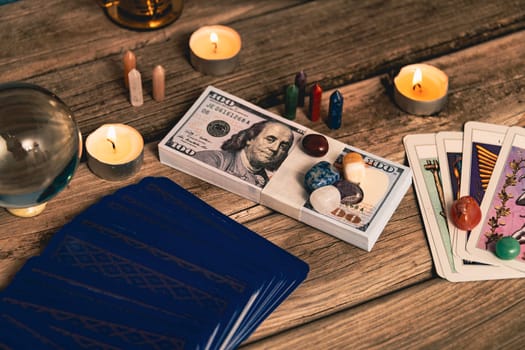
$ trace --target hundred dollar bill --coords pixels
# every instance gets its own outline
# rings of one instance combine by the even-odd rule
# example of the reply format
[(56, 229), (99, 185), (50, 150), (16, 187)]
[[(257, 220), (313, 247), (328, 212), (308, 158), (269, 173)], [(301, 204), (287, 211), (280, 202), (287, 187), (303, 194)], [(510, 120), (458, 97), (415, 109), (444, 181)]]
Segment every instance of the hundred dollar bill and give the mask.
[[(181, 119), (159, 144), (159, 157), (162, 163), (185, 172), (313, 226), (366, 250), (370, 250), (411, 183), (410, 169), (327, 137), (330, 149), (324, 157), (311, 157), (302, 150), (301, 141), (304, 136), (315, 132), (299, 124), (284, 118), (216, 88), (209, 86)], [(347, 185), (342, 191), (341, 203), (328, 212), (316, 212), (309, 202), (309, 194), (304, 184), (305, 174), (319, 161), (329, 161), (336, 169), (341, 167), (341, 159), (348, 152), (360, 153), (366, 163), (366, 180), (358, 185)]]
[(234, 176), (244, 181), (248, 185), (254, 185), (258, 187), (264, 187), (274, 173), (279, 167), (295, 144), (306, 131), (300, 126), (278, 120), (272, 114), (267, 111), (254, 108), (245, 101), (237, 99), (215, 89), (209, 89), (195, 104), (162, 144), (167, 147), (210, 165), (230, 176)]

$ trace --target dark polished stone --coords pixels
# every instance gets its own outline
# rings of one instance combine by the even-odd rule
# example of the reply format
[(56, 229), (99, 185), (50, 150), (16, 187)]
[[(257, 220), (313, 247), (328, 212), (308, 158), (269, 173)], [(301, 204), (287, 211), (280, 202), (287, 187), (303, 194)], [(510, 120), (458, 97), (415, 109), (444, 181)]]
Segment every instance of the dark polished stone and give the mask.
[(363, 191), (360, 186), (354, 183), (345, 180), (341, 180), (334, 183), (334, 186), (340, 191), (341, 195), (341, 203), (347, 205), (353, 205), (359, 203), (363, 200), (364, 195)]
[(329, 147), (328, 141), (323, 135), (317, 134), (310, 134), (305, 136), (304, 136), (302, 140), (302, 144), (304, 152), (311, 156), (317, 157), (321, 157), (327, 154)]

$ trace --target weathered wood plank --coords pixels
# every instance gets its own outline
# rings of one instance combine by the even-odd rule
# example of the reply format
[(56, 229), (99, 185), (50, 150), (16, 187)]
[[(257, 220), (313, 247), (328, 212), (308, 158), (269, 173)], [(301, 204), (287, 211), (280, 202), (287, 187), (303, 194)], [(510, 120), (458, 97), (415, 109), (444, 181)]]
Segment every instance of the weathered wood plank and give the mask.
[[(486, 121), (504, 125), (525, 125), (525, 75), (522, 71), (522, 64), (518, 58), (525, 53), (522, 43), (525, 38), (525, 32), (521, 32), (438, 59), (430, 62), (443, 68), (452, 78), (449, 105), (436, 117), (414, 117), (400, 111), (390, 100), (381, 81), (385, 77), (379, 77), (348, 86), (340, 89), (348, 104), (344, 112), (351, 123), (365, 124), (371, 129), (365, 132), (356, 124), (357, 135), (351, 133), (353, 124), (346, 124), (341, 130), (331, 131), (324, 125), (320, 125), (319, 131), (335, 135), (346, 142), (391, 159), (403, 162), (404, 151), (401, 141), (404, 135), (416, 133), (444, 131), (460, 131), (464, 122), (470, 120)], [(367, 289), (369, 299), (386, 295), (391, 287), (404, 288), (406, 278), (411, 278), (410, 284), (428, 279), (430, 271), (418, 272), (418, 264), (425, 263), (413, 242), (418, 240), (423, 233), (419, 232), (411, 218), (415, 211), (419, 214), (413, 192), (409, 191), (371, 253), (366, 258), (385, 265), (370, 268), (354, 265), (347, 271), (345, 267), (352, 252), (346, 252), (336, 258), (337, 264), (330, 267), (330, 260), (325, 260), (321, 257), (315, 262), (306, 258), (309, 263), (314, 263), (313, 276), (263, 324), (253, 336), (251, 340), (280, 332), (285, 318), (296, 318), (299, 323), (311, 321), (307, 305), (311, 303), (325, 305), (315, 312), (325, 313), (328, 308), (331, 313), (342, 310), (345, 299), (349, 308), (363, 300), (358, 294), (362, 287)], [(330, 276), (315, 287), (308, 287), (311, 278), (316, 280), (317, 274)], [(386, 283), (380, 279), (385, 274), (393, 274), (400, 278)], [(299, 122), (306, 125), (312, 124), (301, 111), (298, 115)], [(317, 293), (325, 287), (337, 289), (329, 296)], [(509, 62), (500, 62), (500, 54), (506, 57), (508, 49)], [(494, 69), (486, 70), (481, 68), (493, 61)], [(387, 257), (394, 252), (396, 256), (390, 265)], [(294, 343), (281, 339), (282, 343), (293, 347)], [(329, 282), (334, 276), (340, 287)], [(391, 246), (389, 240), (396, 240), (399, 245)], [(323, 348), (334, 344), (321, 342)], [(315, 296), (309, 295), (310, 291), (315, 291)], [(310, 339), (300, 344), (310, 344)], [(350, 345), (342, 343), (338, 348)], [(325, 271), (323, 263), (329, 266)], [(503, 79), (504, 75), (513, 79)], [(384, 255), (376, 250), (384, 250)], [(399, 283), (396, 287), (389, 283)], [(411, 273), (403, 269), (412, 269)], [(366, 271), (366, 278), (361, 277)], [(377, 111), (383, 111), (383, 116)], [(380, 138), (373, 137), (380, 134)], [(347, 299), (348, 294), (353, 295)]]
[(289, 7), (302, 2), (298, 0), (278, 1), (274, 0), (257, 3), (235, 0), (228, 1), (228, 10), (224, 11), (224, 4), (220, 1), (185, 1), (182, 16), (173, 24), (157, 31), (135, 31), (122, 28), (110, 21), (95, 0), (50, 0), (43, 2), (36, 0), (26, 0), (3, 6), (0, 12), (0, 40), (2, 47), (0, 54), (0, 75), (3, 81), (10, 80), (24, 80), (30, 77), (99, 59), (106, 56), (146, 46), (156, 42), (163, 42), (174, 36), (185, 36), (202, 25), (233, 22), (243, 18), (255, 16)]
[[(525, 322), (525, 315), (522, 311), (525, 305), (525, 296), (518, 291), (525, 287), (525, 280), (486, 281), (482, 282), (455, 284), (440, 280), (431, 280), (382, 298), (336, 314), (243, 347), (242, 349), (360, 349), (515, 349), (520, 347), (523, 341), (523, 332), (522, 327)], [(346, 287), (352, 289), (352, 283)]]
[[(367, 324), (388, 325), (373, 315), (385, 317), (388, 313), (364, 313), (368, 308), (356, 306), (373, 298), (379, 298), (373, 310), (381, 309), (383, 305), (397, 316), (396, 301), (384, 296), (433, 277), (432, 264), (423, 233), (414, 195), (410, 190), (371, 253), (367, 253), (263, 207), (159, 164), (154, 142), (147, 147), (146, 162), (140, 174), (127, 181), (112, 183), (98, 179), (82, 164), (69, 187), (50, 202), (42, 216), (30, 219), (19, 219), (0, 212), (0, 284), (5, 285), (20, 261), (40, 251), (48, 237), (76, 214), (106, 194), (148, 175), (168, 176), (225, 213), (239, 219), (250, 228), (307, 261), (312, 269), (308, 279), (257, 331), (249, 341), (254, 341), (302, 324), (332, 324), (323, 318), (335, 313), (336, 324), (346, 324), (338, 315), (349, 313), (358, 325), (355, 334), (369, 342), (378, 341), (378, 345), (406, 344), (417, 335), (417, 331), (391, 335), (397, 328), (383, 329), (384, 338), (373, 338), (373, 332), (363, 333)], [(409, 133), (459, 129), (465, 120), (482, 120), (508, 125), (523, 125), (525, 120), (523, 59), (525, 32), (518, 33), (432, 61), (451, 76), (451, 94), (447, 108), (435, 117), (414, 117), (402, 112), (392, 103), (383, 82), (387, 78), (378, 62), (400, 62), (404, 60), (393, 44), (377, 40), (369, 52), (380, 51), (375, 45), (384, 45), (383, 61), (372, 56), (373, 64), (363, 60), (347, 65), (342, 58), (332, 62), (322, 49), (320, 61), (325, 67), (321, 81), (340, 87), (345, 99), (345, 121), (342, 129), (330, 131), (321, 123), (313, 124), (300, 114), (298, 121), (332, 137), (390, 159), (403, 162), (404, 153), (400, 138)], [(264, 60), (253, 65), (246, 61), (231, 78), (214, 78), (199, 76), (180, 55), (186, 41), (179, 41), (177, 50), (168, 49), (173, 42), (149, 43), (137, 51), (142, 62), (153, 62), (155, 57), (167, 52), (175, 61), (169, 68), (186, 67), (170, 73), (168, 102), (158, 104), (148, 100), (144, 108), (132, 109), (127, 102), (120, 81), (120, 55), (101, 56), (99, 60), (33, 77), (32, 81), (52, 86), (64, 93), (66, 100), (78, 115), (84, 133), (106, 121), (134, 122), (144, 134), (155, 138), (184, 111), (207, 83), (212, 82), (241, 97), (273, 105), (282, 85), (296, 69), (298, 62), (310, 62), (310, 57), (297, 57), (292, 48), (282, 48), (281, 36), (275, 43), (250, 27), (256, 23), (273, 23), (267, 15), (233, 22), (273, 51), (288, 52), (281, 61), (276, 61), (276, 54), (267, 53), (264, 59), (256, 57), (256, 47), (248, 49), (251, 54), (242, 59)], [(450, 27), (447, 35), (441, 34), (419, 46), (412, 46), (403, 52), (415, 52), (412, 57), (427, 57), (413, 49), (427, 46), (442, 49), (448, 34), (454, 43), (469, 45), (481, 39), (483, 30), (503, 33), (494, 27), (498, 22), (507, 31), (521, 26), (508, 17), (504, 22), (494, 15), (488, 24), (473, 26), (469, 31), (461, 24)], [(427, 292), (416, 289), (399, 295), (417, 302), (419, 297), (429, 298), (444, 285), (447, 292), (442, 296), (447, 298), (456, 285), (440, 281), (430, 283)], [(277, 23), (270, 31), (283, 35), (285, 24), (296, 23), (291, 9), (274, 14)], [(441, 336), (446, 330), (421, 322), (422, 327), (437, 331), (431, 344), (449, 345)], [(355, 66), (362, 76), (373, 75), (371, 79), (346, 86), (338, 85), (357, 79), (352, 70)], [(334, 345), (349, 345), (346, 332), (334, 333)], [(490, 286), (489, 295), (500, 292), (499, 284), (479, 283), (474, 290), (482, 292), (481, 286)], [(294, 345), (285, 335), (290, 334), (293, 339), (296, 329), (277, 338), (285, 344)], [(500, 11), (486, 4), (480, 11), (489, 17), (488, 10)], [(461, 30), (467, 30), (466, 38), (453, 39)], [(340, 33), (331, 25), (333, 31), (350, 41), (348, 33)], [(464, 318), (447, 322), (453, 325), (463, 324)], [(363, 53), (350, 52), (347, 57), (359, 58)], [(319, 347), (333, 344), (324, 337)], [(436, 302), (432, 310), (445, 313)], [(315, 338), (305, 338), (310, 341), (299, 344), (315, 344)], [(372, 4), (367, 13), (371, 16), (376, 5)], [(509, 300), (505, 307), (519, 304)], [(459, 287), (461, 291), (468, 294), (468, 287)], [(308, 16), (298, 15), (304, 21), (314, 16)], [(516, 323), (512, 323), (509, 330), (516, 331)], [(343, 3), (327, 1), (328, 6)], [(328, 12), (319, 17), (327, 20)], [(477, 21), (486, 17), (476, 14)], [(475, 332), (465, 334), (472, 339)], [(410, 38), (419, 38), (414, 31)], [(254, 75), (263, 78), (254, 82)], [(322, 74), (314, 72), (312, 79)], [(364, 44), (364, 37), (356, 41)], [(501, 282), (510, 289), (510, 283)], [(265, 347), (265, 341), (256, 346)], [(464, 333), (454, 333), (458, 337)]]
[[(344, 98), (343, 125), (339, 130), (331, 130), (322, 122), (310, 122), (305, 113), (307, 108), (298, 110), (296, 121), (321, 133), (392, 160), (404, 161), (404, 149), (402, 145), (402, 137), (408, 134), (443, 131), (461, 131), (464, 122), (473, 120), (505, 125), (525, 125), (525, 75), (521, 58), (525, 55), (525, 30), (517, 33), (449, 55), (444, 56), (426, 62), (441, 68), (450, 78), (448, 101), (444, 109), (435, 116), (413, 116), (399, 109), (393, 101), (390, 78), (388, 74), (339, 88)], [(327, 115), (329, 95), (335, 90), (323, 92), (322, 115)], [(282, 114), (284, 109), (283, 104), (269, 110)]]
[[(204, 17), (208, 20), (227, 21), (244, 37), (239, 69), (227, 77), (208, 77), (194, 71), (188, 61), (187, 42), (191, 32), (200, 20), (194, 17), (193, 8), (187, 8), (185, 13), (191, 23), (185, 24), (183, 17), (165, 37), (158, 33), (155, 40), (141, 38), (144, 33), (126, 32), (102, 21), (101, 10), (90, 4), (79, 5), (87, 15), (85, 27), (102, 27), (107, 39), (82, 40), (75, 25), (70, 36), (77, 56), (72, 56), (60, 50), (42, 63), (51, 69), (56, 66), (55, 61), (78, 62), (37, 76), (23, 74), (24, 79), (47, 87), (62, 97), (72, 109), (85, 135), (100, 125), (101, 120), (125, 122), (140, 130), (147, 141), (153, 141), (163, 135), (186, 110), (206, 85), (212, 84), (268, 108), (280, 103), (283, 87), (291, 82), (295, 73), (302, 68), (307, 71), (310, 82), (319, 81), (325, 89), (337, 87), (388, 71), (401, 65), (457, 50), (525, 27), (525, 6), (523, 1), (508, 3), (504, 6), (488, 3), (473, 3), (469, 1), (447, 1), (435, 6), (428, 2), (359, 2), (351, 5), (342, 0), (329, 0), (320, 2), (310, 2), (287, 8), (281, 11), (241, 18), (242, 14), (250, 13), (249, 9), (239, 10), (239, 17), (224, 18)], [(144, 79), (145, 104), (137, 109), (130, 106), (121, 78), (121, 56), (123, 47), (136, 47), (137, 60)], [(167, 74), (167, 99), (160, 104), (150, 98), (151, 70), (157, 63), (165, 66)], [(34, 63), (22, 61), (15, 66), (0, 65), (0, 75), (7, 77), (20, 66), (26, 66), (30, 72)], [(213, 2), (207, 11), (222, 13), (216, 6), (223, 6)], [(21, 27), (24, 22), (16, 22), (14, 27)], [(74, 5), (65, 5), (65, 10)], [(70, 21), (66, 15), (63, 21)]]
[[(101, 196), (147, 175), (168, 176), (225, 213), (241, 219), (248, 227), (305, 260), (312, 267), (308, 279), (256, 332), (251, 339), (255, 340), (360, 304), (433, 277), (433, 267), (422, 228), (413, 191), (409, 191), (371, 253), (367, 253), (295, 221), (229, 193), (158, 163), (155, 144), (148, 144), (145, 167), (134, 179), (117, 183), (106, 182), (97, 178), (82, 164), (70, 187), (49, 203), (49, 207), (40, 217), (29, 219), (23, 227), (19, 224), (21, 220), (2, 213), (1, 232), (9, 233), (2, 242), (9, 242), (8, 249), (2, 247), (3, 257), (22, 258), (39, 251), (53, 230), (71, 219), (73, 215), (94, 202)], [(522, 73), (509, 75), (515, 78), (495, 83), (499, 70), (487, 70), (477, 76), (476, 85), (469, 79), (456, 78), (451, 90), (450, 103), (438, 117), (413, 117), (400, 112), (385, 93), (380, 76), (340, 89), (346, 99), (345, 114), (358, 124), (359, 135), (341, 133), (352, 128), (348, 125), (337, 131), (326, 131), (356, 146), (398, 161), (403, 161), (404, 153), (401, 143), (402, 136), (409, 133), (445, 130), (460, 130), (463, 119), (488, 120), (508, 125), (525, 122), (525, 113), (522, 102), (511, 102), (508, 91), (519, 92), (513, 97), (519, 99), (524, 77)], [(499, 58), (489, 53), (496, 51), (509, 58), (505, 74), (519, 72), (522, 62), (514, 58), (524, 53), (521, 43), (525, 34), (521, 32), (432, 62), (442, 67), (452, 76), (458, 76), (463, 67), (469, 67), (465, 74), (473, 77), (473, 71), (489, 59), (497, 62)], [(364, 131), (367, 124), (370, 129), (381, 129), (381, 140), (374, 140)], [(479, 104), (480, 99), (486, 102), (477, 115), (465, 114)], [(299, 112), (298, 121), (305, 124), (311, 123)], [(500, 114), (487, 116), (484, 111), (499, 110)], [(3, 259), (6, 266), (11, 266), (12, 260)], [(318, 122), (315, 126), (322, 130), (326, 127)], [(378, 110), (384, 111), (385, 115), (376, 115)], [(499, 105), (502, 98), (506, 106)]]
[(263, 219), (248, 223), (248, 227), (307, 262), (310, 267), (310, 272), (306, 281), (276, 310), (268, 318), (251, 337), (252, 340), (278, 333), (295, 325), (303, 324), (319, 318), (384, 295), (414, 284), (435, 277), (426, 240), (422, 231), (420, 218), (417, 212), (413, 211), (415, 199), (411, 191), (404, 200), (401, 208), (398, 209), (372, 251), (368, 253), (316, 230), (281, 215), (273, 215), (271, 220)]

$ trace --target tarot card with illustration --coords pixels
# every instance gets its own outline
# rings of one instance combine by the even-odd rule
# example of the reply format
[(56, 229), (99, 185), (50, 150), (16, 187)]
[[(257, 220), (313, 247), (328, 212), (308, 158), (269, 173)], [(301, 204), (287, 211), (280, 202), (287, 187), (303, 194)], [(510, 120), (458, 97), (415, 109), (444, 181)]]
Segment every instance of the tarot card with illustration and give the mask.
[(403, 140), (409, 164), (413, 172), (414, 181), (418, 202), (422, 216), (427, 238), (438, 275), (451, 281), (457, 281), (457, 274), (452, 253), (451, 242), (445, 214), (445, 206), (438, 159), (435, 133), (426, 134), (406, 135)]
[[(459, 193), (462, 163), (463, 132), (440, 132), (436, 134), (436, 139), (441, 176), (443, 187), (443, 192), (447, 216), (448, 227), (453, 245), (457, 240), (458, 230), (450, 219), (450, 209), (455, 200), (459, 198)], [(453, 275), (457, 281), (467, 281), (496, 279), (513, 278), (520, 277), (520, 273), (512, 269), (505, 267), (489, 265), (463, 259), (453, 252), (453, 259), (455, 268), (458, 273)], [(465, 234), (462, 230), (461, 234)]]
[[(470, 195), (480, 204), (481, 204), (497, 159), (503, 140), (508, 129), (507, 126), (478, 122), (467, 122), (464, 126), (463, 157), (462, 165), (460, 196)], [(476, 261), (466, 249), (466, 245), (470, 232), (457, 229), (454, 251), (458, 256), (466, 260)]]
[[(477, 261), (506, 266), (522, 272), (521, 277), (525, 277), (525, 130), (521, 127), (511, 127), (505, 137), (481, 206), (482, 216), (481, 223), (473, 229), (467, 243), (467, 249)], [(518, 254), (514, 259), (506, 260), (498, 258), (495, 253), (495, 246), (500, 238), (511, 236), (519, 242), (520, 249)]]
[(436, 135), (436, 144), (438, 155), (438, 159), (440, 166), (441, 179), (443, 187), (443, 193), (445, 205), (445, 211), (447, 214), (447, 223), (453, 248), (457, 238), (456, 237), (457, 229), (451, 221), (448, 214), (454, 201), (459, 198), (459, 190), (461, 182), (462, 153), (463, 145), (463, 132), (450, 132), (438, 132)]

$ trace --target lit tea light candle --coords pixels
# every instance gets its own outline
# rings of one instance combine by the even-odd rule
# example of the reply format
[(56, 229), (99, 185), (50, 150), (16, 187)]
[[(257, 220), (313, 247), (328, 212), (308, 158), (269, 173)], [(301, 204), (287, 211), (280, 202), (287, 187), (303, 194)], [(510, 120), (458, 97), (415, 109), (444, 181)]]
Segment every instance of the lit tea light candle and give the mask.
[(136, 173), (140, 168), (142, 164), (144, 143), (142, 136), (136, 129), (124, 124), (105, 124), (96, 130), (87, 137), (85, 146), (87, 155), (87, 162), (89, 167), (93, 173), (102, 178), (111, 181), (121, 180), (129, 177)]
[(218, 36), (215, 32), (211, 32), (210, 37), (210, 41), (212, 45), (213, 49), (213, 54), (217, 54), (218, 42)]
[(237, 67), (239, 53), (241, 49), (241, 37), (235, 30), (230, 27), (219, 25), (201, 27), (192, 34), (189, 41), (190, 55), (191, 63), (196, 70), (204, 74), (217, 76), (230, 73)]
[(446, 102), (448, 93), (448, 77), (444, 72), (433, 66), (425, 64), (415, 64), (403, 67), (394, 80), (394, 99), (400, 108), (409, 113), (417, 115), (431, 115), (440, 111), (444, 106)]

